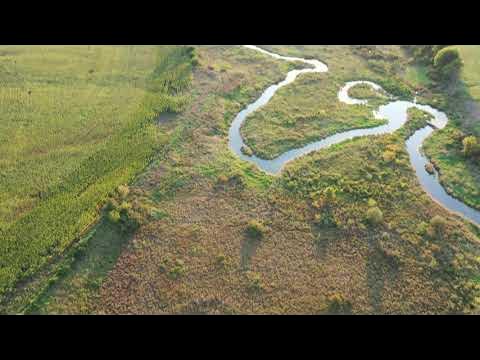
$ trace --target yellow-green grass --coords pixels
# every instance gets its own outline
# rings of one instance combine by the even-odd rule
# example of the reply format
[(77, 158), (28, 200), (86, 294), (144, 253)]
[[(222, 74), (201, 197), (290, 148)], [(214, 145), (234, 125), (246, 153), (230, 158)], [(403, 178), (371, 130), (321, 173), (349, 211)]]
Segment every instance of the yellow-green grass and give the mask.
[(180, 110), (186, 100), (179, 92), (189, 81), (192, 55), (187, 48), (146, 46), (1, 46), (0, 52), (0, 175), (0, 296), (13, 288), (17, 281), (30, 275), (49, 260), (66, 249), (76, 237), (97, 219), (99, 206), (111, 190), (120, 184), (128, 182), (145, 167), (152, 155), (159, 147), (160, 134), (153, 120), (160, 112)]
[(471, 96), (475, 100), (480, 101), (480, 45), (463, 45), (461, 46), (455, 46), (459, 51), (464, 64), (461, 74), (461, 78), (468, 88)]

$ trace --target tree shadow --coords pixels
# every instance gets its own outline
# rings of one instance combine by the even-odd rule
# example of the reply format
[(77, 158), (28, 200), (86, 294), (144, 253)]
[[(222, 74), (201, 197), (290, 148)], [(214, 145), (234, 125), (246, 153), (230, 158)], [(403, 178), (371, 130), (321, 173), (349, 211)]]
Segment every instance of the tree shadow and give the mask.
[(245, 235), (242, 242), (240, 256), (240, 265), (242, 270), (247, 270), (250, 266), (252, 258), (255, 256), (257, 249), (258, 248), (260, 244), (260, 240), (251, 238), (246, 235)]
[(316, 228), (314, 232), (315, 236), (314, 242), (315, 246), (315, 253), (320, 260), (325, 259), (328, 253), (328, 249), (331, 242), (338, 238), (338, 234), (339, 230), (336, 228), (329, 228), (325, 227), (323, 228)]
[(382, 249), (379, 243), (379, 236), (371, 236), (368, 240), (369, 250), (366, 267), (367, 267), (367, 283), (369, 291), (369, 300), (374, 312), (377, 313), (384, 313), (383, 301), (382, 300), (386, 281), (392, 282), (397, 280), (400, 272), (401, 263), (396, 257), (388, 254)]

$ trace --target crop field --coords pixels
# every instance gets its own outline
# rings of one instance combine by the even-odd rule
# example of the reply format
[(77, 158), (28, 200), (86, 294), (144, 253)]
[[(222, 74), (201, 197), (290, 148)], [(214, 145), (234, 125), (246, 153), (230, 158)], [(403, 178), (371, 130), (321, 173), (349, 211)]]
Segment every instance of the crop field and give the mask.
[[(0, 154), (0, 198), (0, 313), (55, 314), (451, 314), (476, 312), (480, 303), (480, 229), (440, 206), (424, 192), (410, 163), (404, 142), (430, 118), (421, 110), (409, 109), (407, 124), (394, 134), (353, 139), (307, 155), (288, 164), (279, 176), (270, 176), (234, 155), (228, 145), (228, 130), (235, 115), (299, 64), (280, 61), (240, 46), (180, 46), (0, 47)], [(400, 98), (412, 99), (417, 89), (423, 89), (418, 98), (452, 112), (445, 94), (430, 87), (427, 68), (412, 63), (399, 46), (295, 46), (267, 45), (263, 48), (284, 55), (316, 58), (329, 65), (329, 73), (305, 74), (276, 93), (271, 102), (248, 118), (241, 131), (253, 152), (269, 159), (286, 150), (351, 128), (376, 126), (384, 122), (372, 117), (372, 110), (386, 101), (384, 96), (363, 85), (350, 89), (350, 96), (371, 100), (369, 105), (344, 105), (337, 100), (337, 92), (347, 80), (372, 80)], [(461, 144), (454, 134), (467, 132), (459, 116), (429, 139), (425, 148), (450, 190), (473, 206), (478, 206), (478, 179), (475, 166), (461, 159)], [(457, 171), (449, 173), (448, 160)]]
[(65, 250), (76, 238), (99, 217), (98, 206), (104, 202), (108, 194), (119, 185), (128, 182), (146, 166), (152, 156), (161, 146), (161, 133), (155, 125), (155, 117), (165, 111), (179, 111), (186, 102), (182, 92), (190, 81), (192, 54), (186, 47), (124, 46), (1, 46), (0, 54), (0, 216), (0, 298), (10, 291), (16, 282), (31, 275), (43, 265)]

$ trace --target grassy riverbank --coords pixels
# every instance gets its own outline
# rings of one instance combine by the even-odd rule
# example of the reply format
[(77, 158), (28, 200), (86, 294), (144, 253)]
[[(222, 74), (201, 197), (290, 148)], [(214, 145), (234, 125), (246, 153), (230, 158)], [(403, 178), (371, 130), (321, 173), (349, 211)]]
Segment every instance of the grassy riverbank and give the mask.
[(386, 120), (374, 118), (373, 111), (381, 102), (381, 100), (371, 102), (367, 105), (348, 105), (338, 101), (337, 94), (343, 84), (339, 81), (330, 81), (327, 74), (308, 74), (298, 79), (293, 83), (279, 90), (267, 105), (247, 118), (241, 130), (242, 135), (248, 145), (256, 155), (266, 159), (273, 159), (288, 150), (300, 147), (309, 143), (349, 129), (373, 127), (384, 124)]
[(370, 80), (375, 81), (394, 94), (408, 97), (411, 90), (402, 81), (399, 76), (406, 65), (399, 49), (393, 46), (387, 50), (341, 46), (307, 46), (300, 48), (296, 46), (265, 46), (270, 50), (278, 51), (282, 54), (301, 56), (311, 56), (326, 62), (330, 70), (326, 73), (301, 75), (295, 82), (279, 90), (271, 101), (264, 107), (247, 118), (241, 131), (245, 141), (255, 154), (263, 158), (271, 159), (290, 149), (299, 147), (339, 132), (357, 128), (374, 127), (383, 124), (383, 120), (375, 119), (372, 111), (387, 100), (365, 87), (360, 86), (359, 89), (351, 89), (360, 97), (371, 98), (369, 105), (347, 105), (338, 100), (337, 93), (347, 80)]
[(480, 66), (480, 46), (455, 46), (460, 52), (464, 65), (458, 82), (440, 87), (434, 88), (429, 100), (436, 99), (437, 104), (446, 112), (450, 120), (447, 128), (434, 133), (431, 137), (426, 140), (424, 146), (425, 152), (439, 170), (441, 182), (449, 193), (474, 208), (480, 209), (480, 164), (477, 159), (466, 157), (463, 153), (463, 140), (466, 136), (473, 135), (480, 139), (480, 80), (479, 76)]

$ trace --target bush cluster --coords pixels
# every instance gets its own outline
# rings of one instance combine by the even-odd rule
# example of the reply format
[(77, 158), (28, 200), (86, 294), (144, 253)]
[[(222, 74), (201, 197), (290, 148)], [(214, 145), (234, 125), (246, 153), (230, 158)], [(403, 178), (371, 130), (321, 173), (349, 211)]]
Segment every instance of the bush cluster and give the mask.
[(262, 222), (257, 220), (252, 220), (248, 223), (246, 231), (248, 236), (253, 239), (259, 239), (263, 238), (266, 232), (266, 228)]

